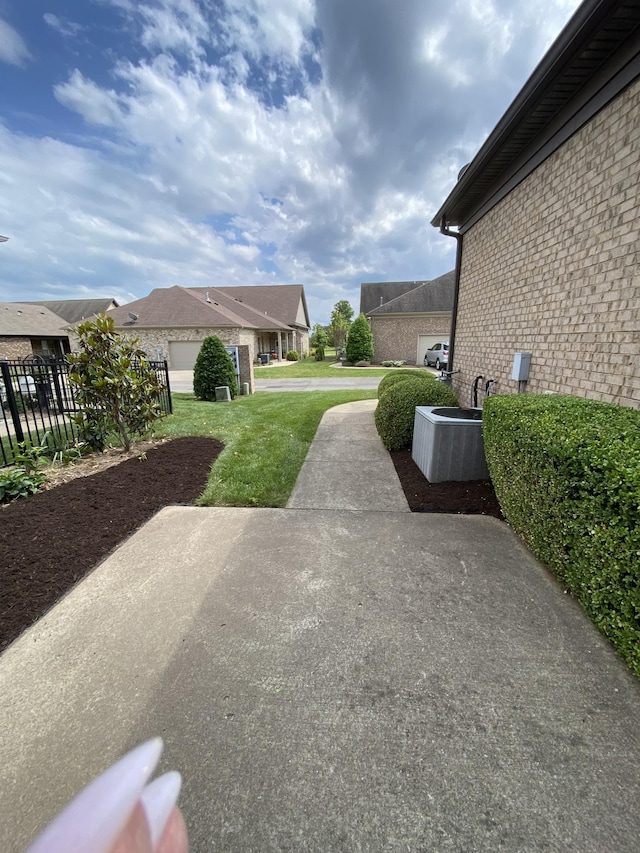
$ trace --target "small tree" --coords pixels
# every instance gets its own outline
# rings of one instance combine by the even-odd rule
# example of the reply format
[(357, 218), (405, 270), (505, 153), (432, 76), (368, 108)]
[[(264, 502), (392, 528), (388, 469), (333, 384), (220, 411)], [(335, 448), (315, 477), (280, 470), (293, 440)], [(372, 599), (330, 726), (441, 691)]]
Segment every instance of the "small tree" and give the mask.
[(325, 348), (328, 344), (328, 336), (326, 330), (321, 324), (315, 324), (313, 328), (311, 339), (311, 343), (315, 350), (315, 357), (316, 361), (323, 361), (325, 356)]
[(315, 348), (318, 346), (326, 347), (329, 343), (327, 331), (325, 327), (318, 323), (313, 326), (310, 340), (311, 348)]
[(331, 317), (330, 333), (333, 341), (333, 345), (337, 348), (343, 348), (351, 324), (354, 312), (350, 304), (347, 300), (341, 300), (334, 305)]
[(202, 400), (215, 401), (215, 387), (228, 386), (232, 398), (236, 397), (238, 392), (233, 361), (219, 338), (214, 335), (206, 337), (203, 342), (195, 363), (194, 370), (193, 386), (195, 395)]
[(351, 326), (348, 333), (346, 345), (346, 356), (348, 361), (355, 364), (360, 361), (370, 361), (373, 357), (373, 336), (365, 315), (362, 312), (356, 319)]
[(150, 431), (155, 420), (163, 415), (158, 402), (161, 389), (155, 371), (150, 366), (145, 352), (138, 345), (138, 341), (116, 333), (113, 318), (104, 314), (85, 322), (76, 327), (80, 351), (67, 357), (72, 369), (68, 380), (76, 388), (75, 398), (82, 411), (73, 418), (79, 426), (82, 439), (94, 449), (103, 450), (107, 443), (108, 433), (116, 431), (120, 435), (125, 451), (129, 450), (135, 436), (143, 436)]

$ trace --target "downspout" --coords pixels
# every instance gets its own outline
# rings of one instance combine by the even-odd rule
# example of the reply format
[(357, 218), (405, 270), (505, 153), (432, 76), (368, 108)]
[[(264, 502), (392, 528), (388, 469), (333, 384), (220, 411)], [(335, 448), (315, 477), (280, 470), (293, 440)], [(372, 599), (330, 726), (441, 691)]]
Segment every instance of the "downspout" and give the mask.
[(454, 237), (457, 242), (454, 288), (454, 297), (451, 326), (449, 341), (449, 355), (447, 367), (448, 372), (453, 370), (458, 305), (462, 254), (463, 235), (455, 231), (449, 230), (446, 226), (446, 217), (443, 215), (440, 222), (440, 233), (446, 236)]

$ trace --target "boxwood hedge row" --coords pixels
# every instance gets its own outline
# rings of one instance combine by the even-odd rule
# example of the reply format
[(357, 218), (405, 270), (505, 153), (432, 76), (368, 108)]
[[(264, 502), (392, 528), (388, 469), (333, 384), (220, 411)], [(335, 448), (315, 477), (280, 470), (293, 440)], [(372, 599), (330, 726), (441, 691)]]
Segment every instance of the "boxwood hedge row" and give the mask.
[(398, 450), (410, 448), (412, 444), (416, 406), (458, 406), (457, 399), (452, 389), (445, 384), (436, 380), (432, 375), (426, 373), (422, 375), (399, 377), (401, 380), (387, 386), (381, 395), (375, 411), (375, 422), (377, 430), (386, 448), (390, 450)]
[(483, 423), (484, 445), (489, 471), (505, 517), (534, 553), (577, 598), (601, 631), (608, 637), (633, 670), (640, 676), (640, 412), (625, 407), (567, 396), (511, 395), (489, 397), (484, 405)]
[(415, 378), (424, 379), (428, 381), (435, 381), (435, 377), (430, 373), (426, 371), (417, 369), (401, 369), (385, 375), (381, 380), (378, 386), (377, 394), (379, 399), (386, 389), (400, 381), (402, 381), (408, 377)]

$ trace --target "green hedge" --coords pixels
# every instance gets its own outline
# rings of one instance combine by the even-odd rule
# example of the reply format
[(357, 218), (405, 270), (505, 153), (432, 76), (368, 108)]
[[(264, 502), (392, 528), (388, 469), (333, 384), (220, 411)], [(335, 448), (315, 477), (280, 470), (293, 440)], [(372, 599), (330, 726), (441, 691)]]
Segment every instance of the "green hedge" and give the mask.
[(640, 411), (610, 404), (564, 396), (512, 395), (489, 397), (484, 404), (483, 429), (486, 458), (495, 490), (506, 519), (539, 559), (579, 601), (604, 635), (608, 637), (633, 670), (640, 676)]
[(410, 448), (412, 444), (416, 406), (458, 406), (457, 398), (451, 388), (439, 381), (426, 381), (418, 376), (408, 376), (386, 388), (379, 400), (375, 413), (375, 422), (377, 430), (386, 448), (390, 450), (398, 450)]
[(392, 373), (386, 374), (379, 383), (377, 392), (379, 399), (385, 390), (398, 382), (407, 378), (407, 377), (423, 379), (434, 382), (436, 381), (435, 376), (427, 371), (416, 369), (400, 369)]

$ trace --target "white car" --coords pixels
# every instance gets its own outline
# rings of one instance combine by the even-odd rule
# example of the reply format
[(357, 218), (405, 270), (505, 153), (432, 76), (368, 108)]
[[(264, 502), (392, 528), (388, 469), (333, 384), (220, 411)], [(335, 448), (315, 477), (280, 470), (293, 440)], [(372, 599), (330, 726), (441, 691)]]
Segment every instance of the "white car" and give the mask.
[(437, 369), (446, 368), (448, 364), (449, 354), (449, 342), (438, 342), (428, 349), (427, 350), (424, 359), (424, 366), (433, 366)]

